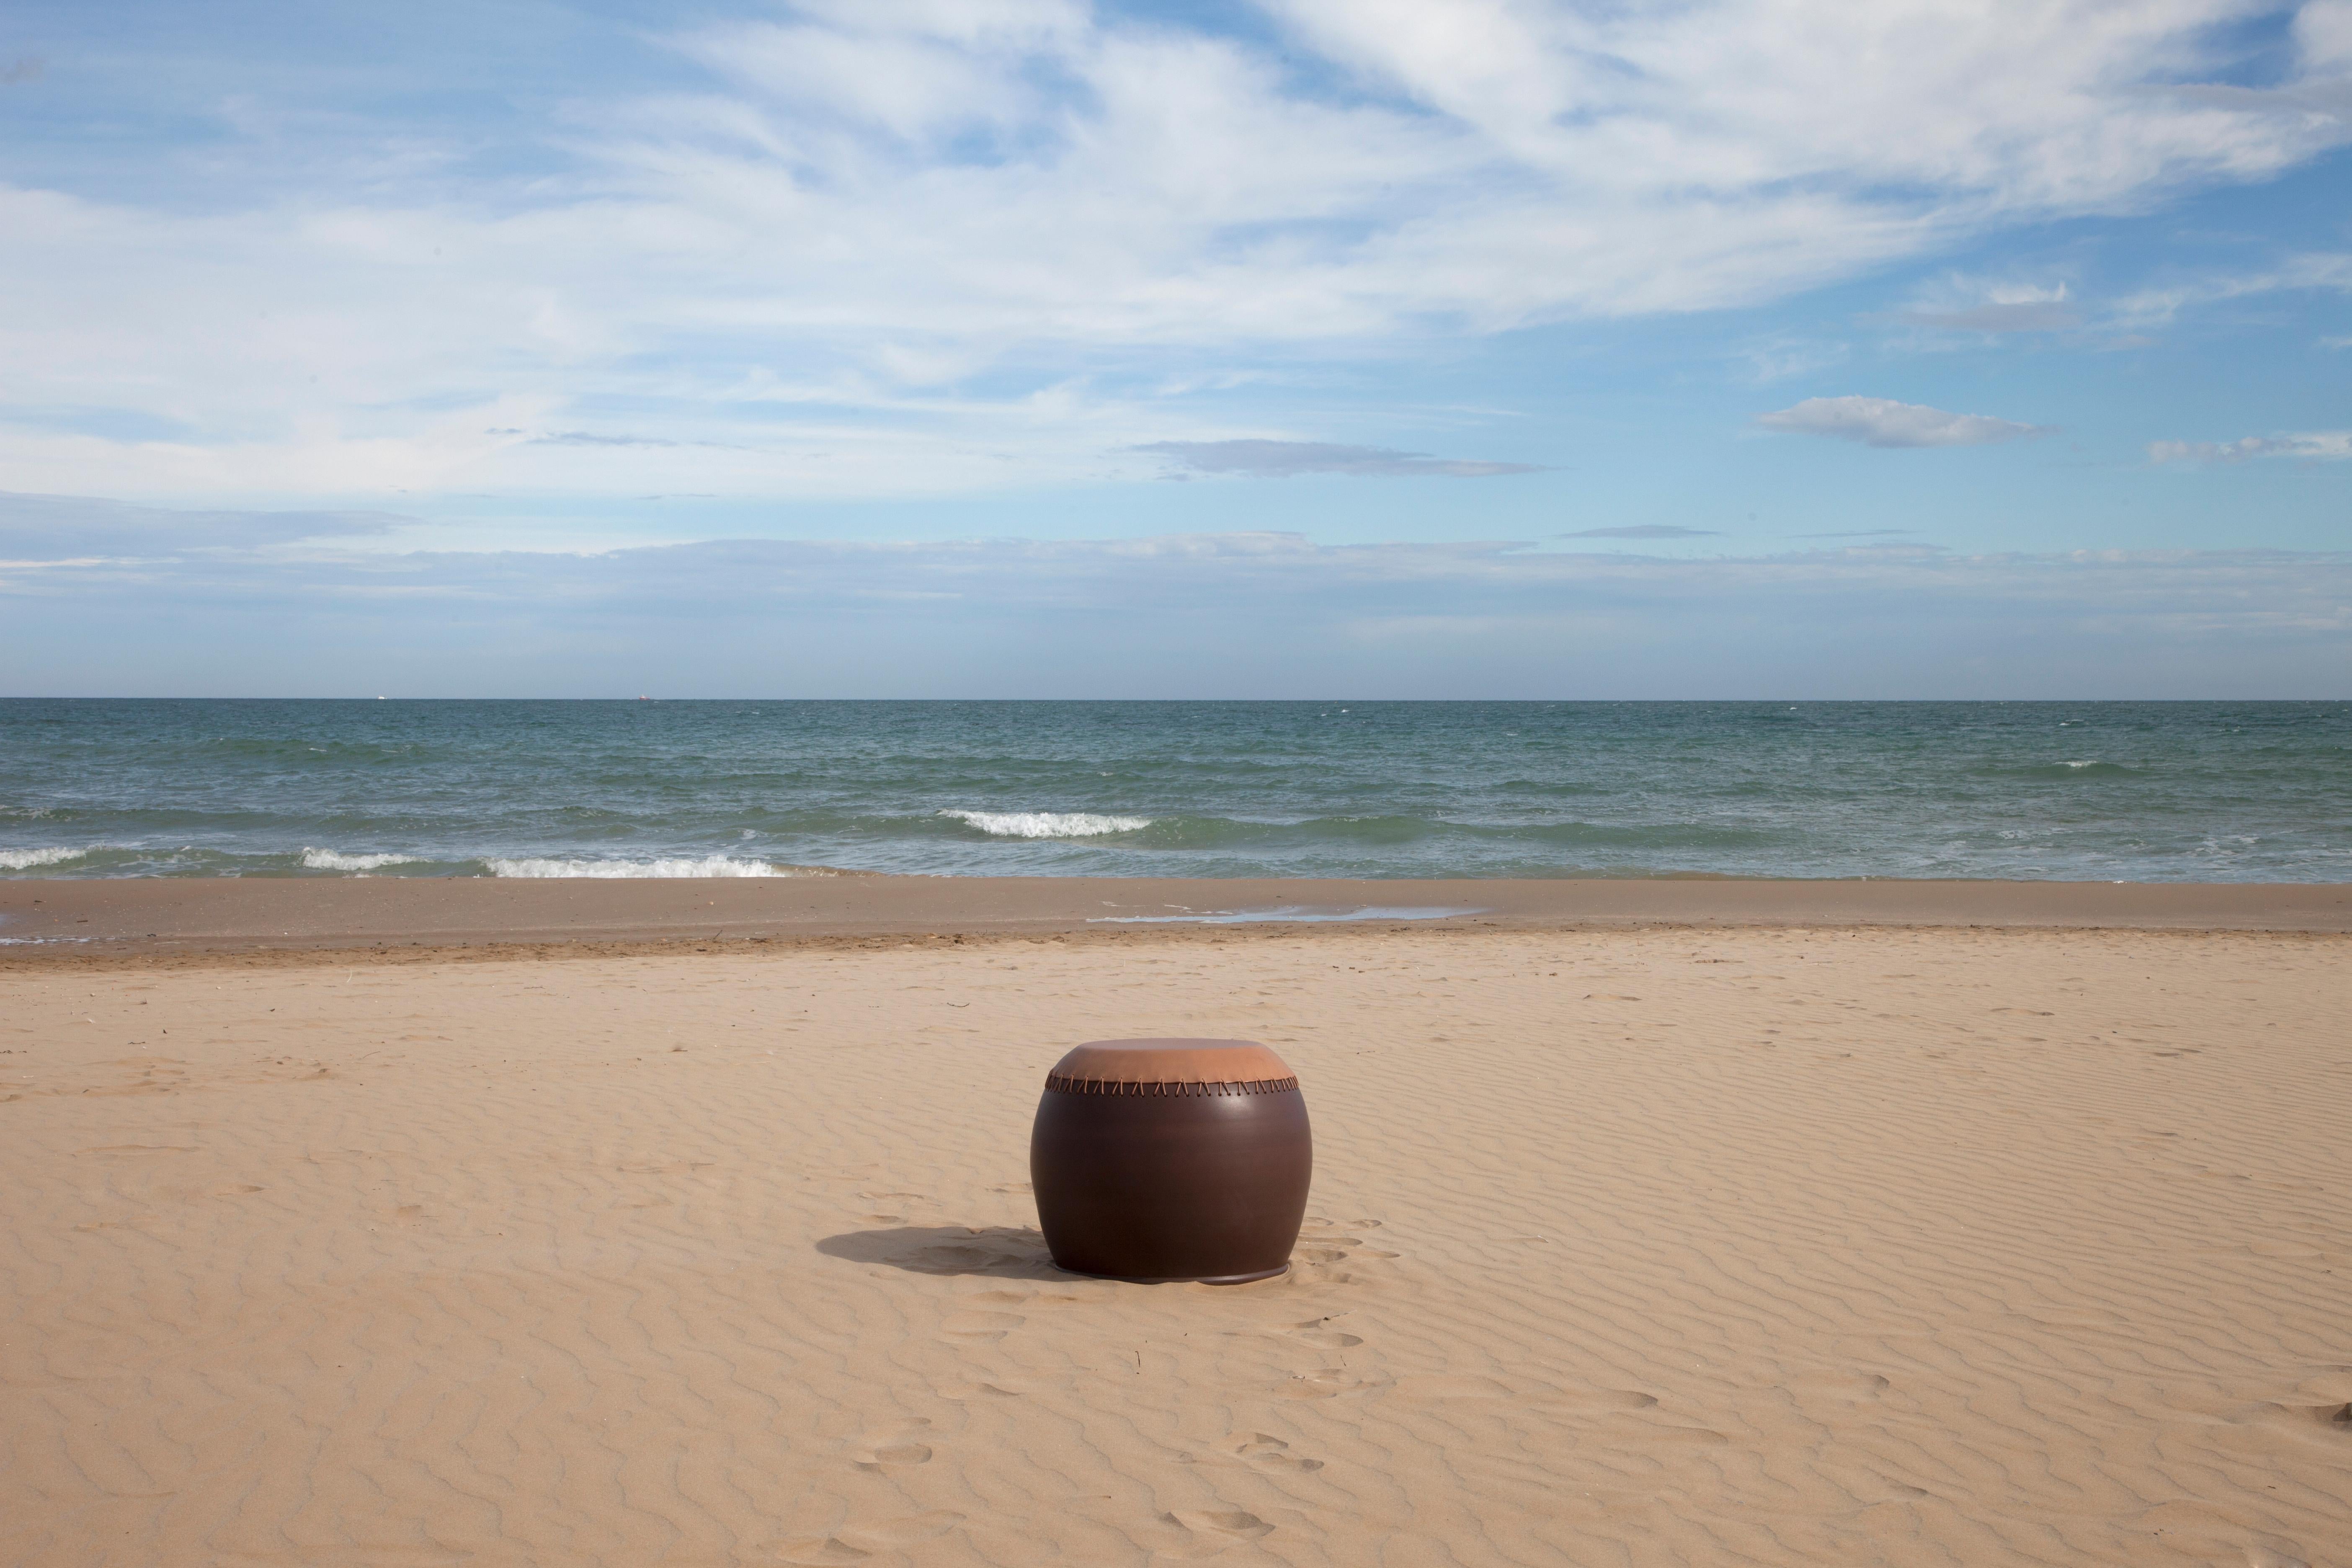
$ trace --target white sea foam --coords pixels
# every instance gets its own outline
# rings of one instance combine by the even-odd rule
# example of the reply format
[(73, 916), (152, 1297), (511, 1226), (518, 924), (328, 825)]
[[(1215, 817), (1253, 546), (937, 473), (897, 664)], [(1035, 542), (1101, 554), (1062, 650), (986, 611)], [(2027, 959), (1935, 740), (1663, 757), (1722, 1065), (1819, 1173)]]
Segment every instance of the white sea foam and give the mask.
[(85, 848), (50, 847), (36, 849), (0, 849), (0, 870), (20, 871), (79, 858), (89, 852)]
[(813, 874), (799, 868), (781, 867), (761, 860), (736, 859), (720, 854), (699, 858), (662, 858), (646, 861), (540, 858), (488, 858), (483, 861), (497, 877), (551, 879), (577, 878), (602, 879), (792, 877)]
[(961, 820), (992, 836), (1036, 839), (1086, 837), (1134, 831), (1149, 826), (1153, 819), (1147, 817), (1086, 813), (1026, 812), (1002, 813), (950, 809), (938, 814)]
[(397, 864), (420, 863), (424, 858), (389, 853), (348, 855), (326, 848), (306, 847), (301, 854), (301, 863), (306, 868), (354, 872), (365, 872)]

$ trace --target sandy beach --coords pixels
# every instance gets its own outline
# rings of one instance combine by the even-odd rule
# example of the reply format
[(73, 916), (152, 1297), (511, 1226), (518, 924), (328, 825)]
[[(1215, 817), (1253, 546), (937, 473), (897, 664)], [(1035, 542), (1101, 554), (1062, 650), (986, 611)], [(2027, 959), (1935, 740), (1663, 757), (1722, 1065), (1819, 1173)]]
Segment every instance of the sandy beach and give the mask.
[[(1721, 883), (982, 888), (926, 878), (587, 887), (369, 883), (10, 883), (5, 935), (107, 939), (0, 949), (0, 1559), (26, 1568), (102, 1564), (1335, 1563), (2334, 1563), (2352, 1559), (2352, 961), (2345, 889)], [(1318, 1138), (1311, 1215), (1289, 1276), (1234, 1289), (1123, 1286), (1057, 1274), (1044, 1257), (1025, 1183), (1027, 1127), (1047, 1066), (1085, 1038), (1163, 1032), (1263, 1039), (1298, 1070)], [(1244, 926), (1089, 922), (1200, 908), (1473, 904), (1487, 913), (1424, 922)]]

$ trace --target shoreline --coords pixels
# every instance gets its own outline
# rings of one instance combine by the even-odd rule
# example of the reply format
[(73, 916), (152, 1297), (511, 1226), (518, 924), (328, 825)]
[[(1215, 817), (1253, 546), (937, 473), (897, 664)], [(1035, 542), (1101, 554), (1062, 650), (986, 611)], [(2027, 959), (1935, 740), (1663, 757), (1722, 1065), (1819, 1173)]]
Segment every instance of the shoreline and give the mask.
[(1351, 879), (908, 877), (843, 875), (756, 879), (28, 879), (0, 882), (0, 964), (159, 954), (457, 948), (667, 945), (689, 941), (821, 942), (883, 937), (1015, 938), (1121, 933), (1161, 935), (1411, 928), (1528, 931), (1640, 928), (2017, 928), (2338, 934), (2352, 931), (2352, 883), (2112, 883), (1929, 880), (1606, 879)]

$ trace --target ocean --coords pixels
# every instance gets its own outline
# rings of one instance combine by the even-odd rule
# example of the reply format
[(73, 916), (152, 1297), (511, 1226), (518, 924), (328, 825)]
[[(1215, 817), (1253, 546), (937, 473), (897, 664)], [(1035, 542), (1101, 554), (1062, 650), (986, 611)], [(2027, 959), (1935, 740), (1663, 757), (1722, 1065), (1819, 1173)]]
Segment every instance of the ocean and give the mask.
[(810, 866), (929, 874), (1419, 877), (1990, 878), (2168, 881), (2352, 880), (2352, 702), (1128, 702), (153, 700), (0, 700), (0, 876), (546, 877), (762, 876)]

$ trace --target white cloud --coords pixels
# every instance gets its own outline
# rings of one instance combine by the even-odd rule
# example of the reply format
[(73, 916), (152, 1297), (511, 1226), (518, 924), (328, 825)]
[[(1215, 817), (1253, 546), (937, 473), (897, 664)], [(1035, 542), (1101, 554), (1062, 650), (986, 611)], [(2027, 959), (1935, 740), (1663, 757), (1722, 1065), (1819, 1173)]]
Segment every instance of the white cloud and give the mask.
[(1370, 79), (1470, 125), (1525, 163), (1655, 197), (1673, 181), (1686, 190), (1757, 195), (1773, 182), (1817, 180), (1862, 205), (1871, 186), (1931, 191), (1930, 210), (1956, 200), (1993, 211), (2106, 210), (2142, 200), (2151, 184), (2250, 169), (2276, 155), (2276, 136), (2342, 135), (2284, 107), (2266, 127), (2259, 94), (2233, 99), (2235, 109), (2164, 89), (2197, 71), (2200, 30), (2238, 18), (2242, 7), (2190, 4), (2055, 5), (1996, 12), (1896, 0), (1863, 7), (1813, 0), (1784, 4), (1591, 8), (1509, 0), (1463, 0), (1440, 7), (1408, 0), (1271, 0), (1271, 7), (1330, 52), (1356, 63)]
[(2287, 458), (2324, 461), (2352, 459), (2352, 431), (2303, 432), (2277, 437), (2250, 437), (2225, 443), (2169, 440), (2150, 443), (2147, 451), (2151, 461), (2158, 464), (2183, 461), (2209, 463), (2232, 463), (2258, 458)]
[(2316, 74), (2352, 71), (2352, 0), (2313, 0), (2300, 8), (2295, 16), (2294, 33), (2301, 62), (2305, 71)]
[[(543, 134), (571, 163), (527, 181), (463, 175), (461, 160), (415, 160), (416, 125), (385, 126), (377, 178), (333, 180), (230, 209), (0, 188), (0, 349), (19, 405), (139, 411), (186, 428), (177, 443), (5, 435), (0, 465), (41, 488), (268, 493), (456, 484), (470, 489), (564, 488), (547, 449), (466, 434), (492, 426), (593, 430), (582, 411), (607, 402), (639, 410), (633, 434), (782, 450), (740, 467), (739, 483), (767, 494), (925, 493), (1092, 474), (1105, 447), (1150, 438), (1085, 378), (1106, 366), (1157, 378), (1172, 353), (1352, 349), (1422, 333), (1757, 303), (2019, 221), (2139, 210), (2205, 184), (2266, 178), (2346, 138), (2346, 121), (2273, 93), (2188, 93), (2167, 86), (2221, 65), (2208, 33), (2240, 14), (2234, 0), (2064, 1), (1997, 15), (1927, 1), (1733, 0), (1598, 10), (1526, 0), (1270, 0), (1301, 61), (1240, 38), (1121, 20), (1075, 0), (802, 5), (788, 18), (711, 23), (671, 42), (710, 75), (701, 93), (605, 91)], [(677, 488), (677, 459), (648, 445), (594, 468), (598, 485)], [(2297, 35), (2313, 80), (2343, 68), (2336, 6), (2306, 6)], [(1056, 404), (956, 392), (982, 372), (1075, 387)], [(2013, 310), (1960, 322), (1988, 331), (2055, 317)], [(789, 457), (866, 446), (872, 463)], [(1307, 86), (1336, 70), (1352, 76), (1345, 92)]]
[(1928, 406), (1864, 395), (1809, 398), (1788, 408), (1758, 416), (1755, 422), (1766, 430), (1820, 436), (1885, 448), (1927, 447), (1986, 445), (2043, 435), (2051, 428), (1987, 416), (1955, 413)]

